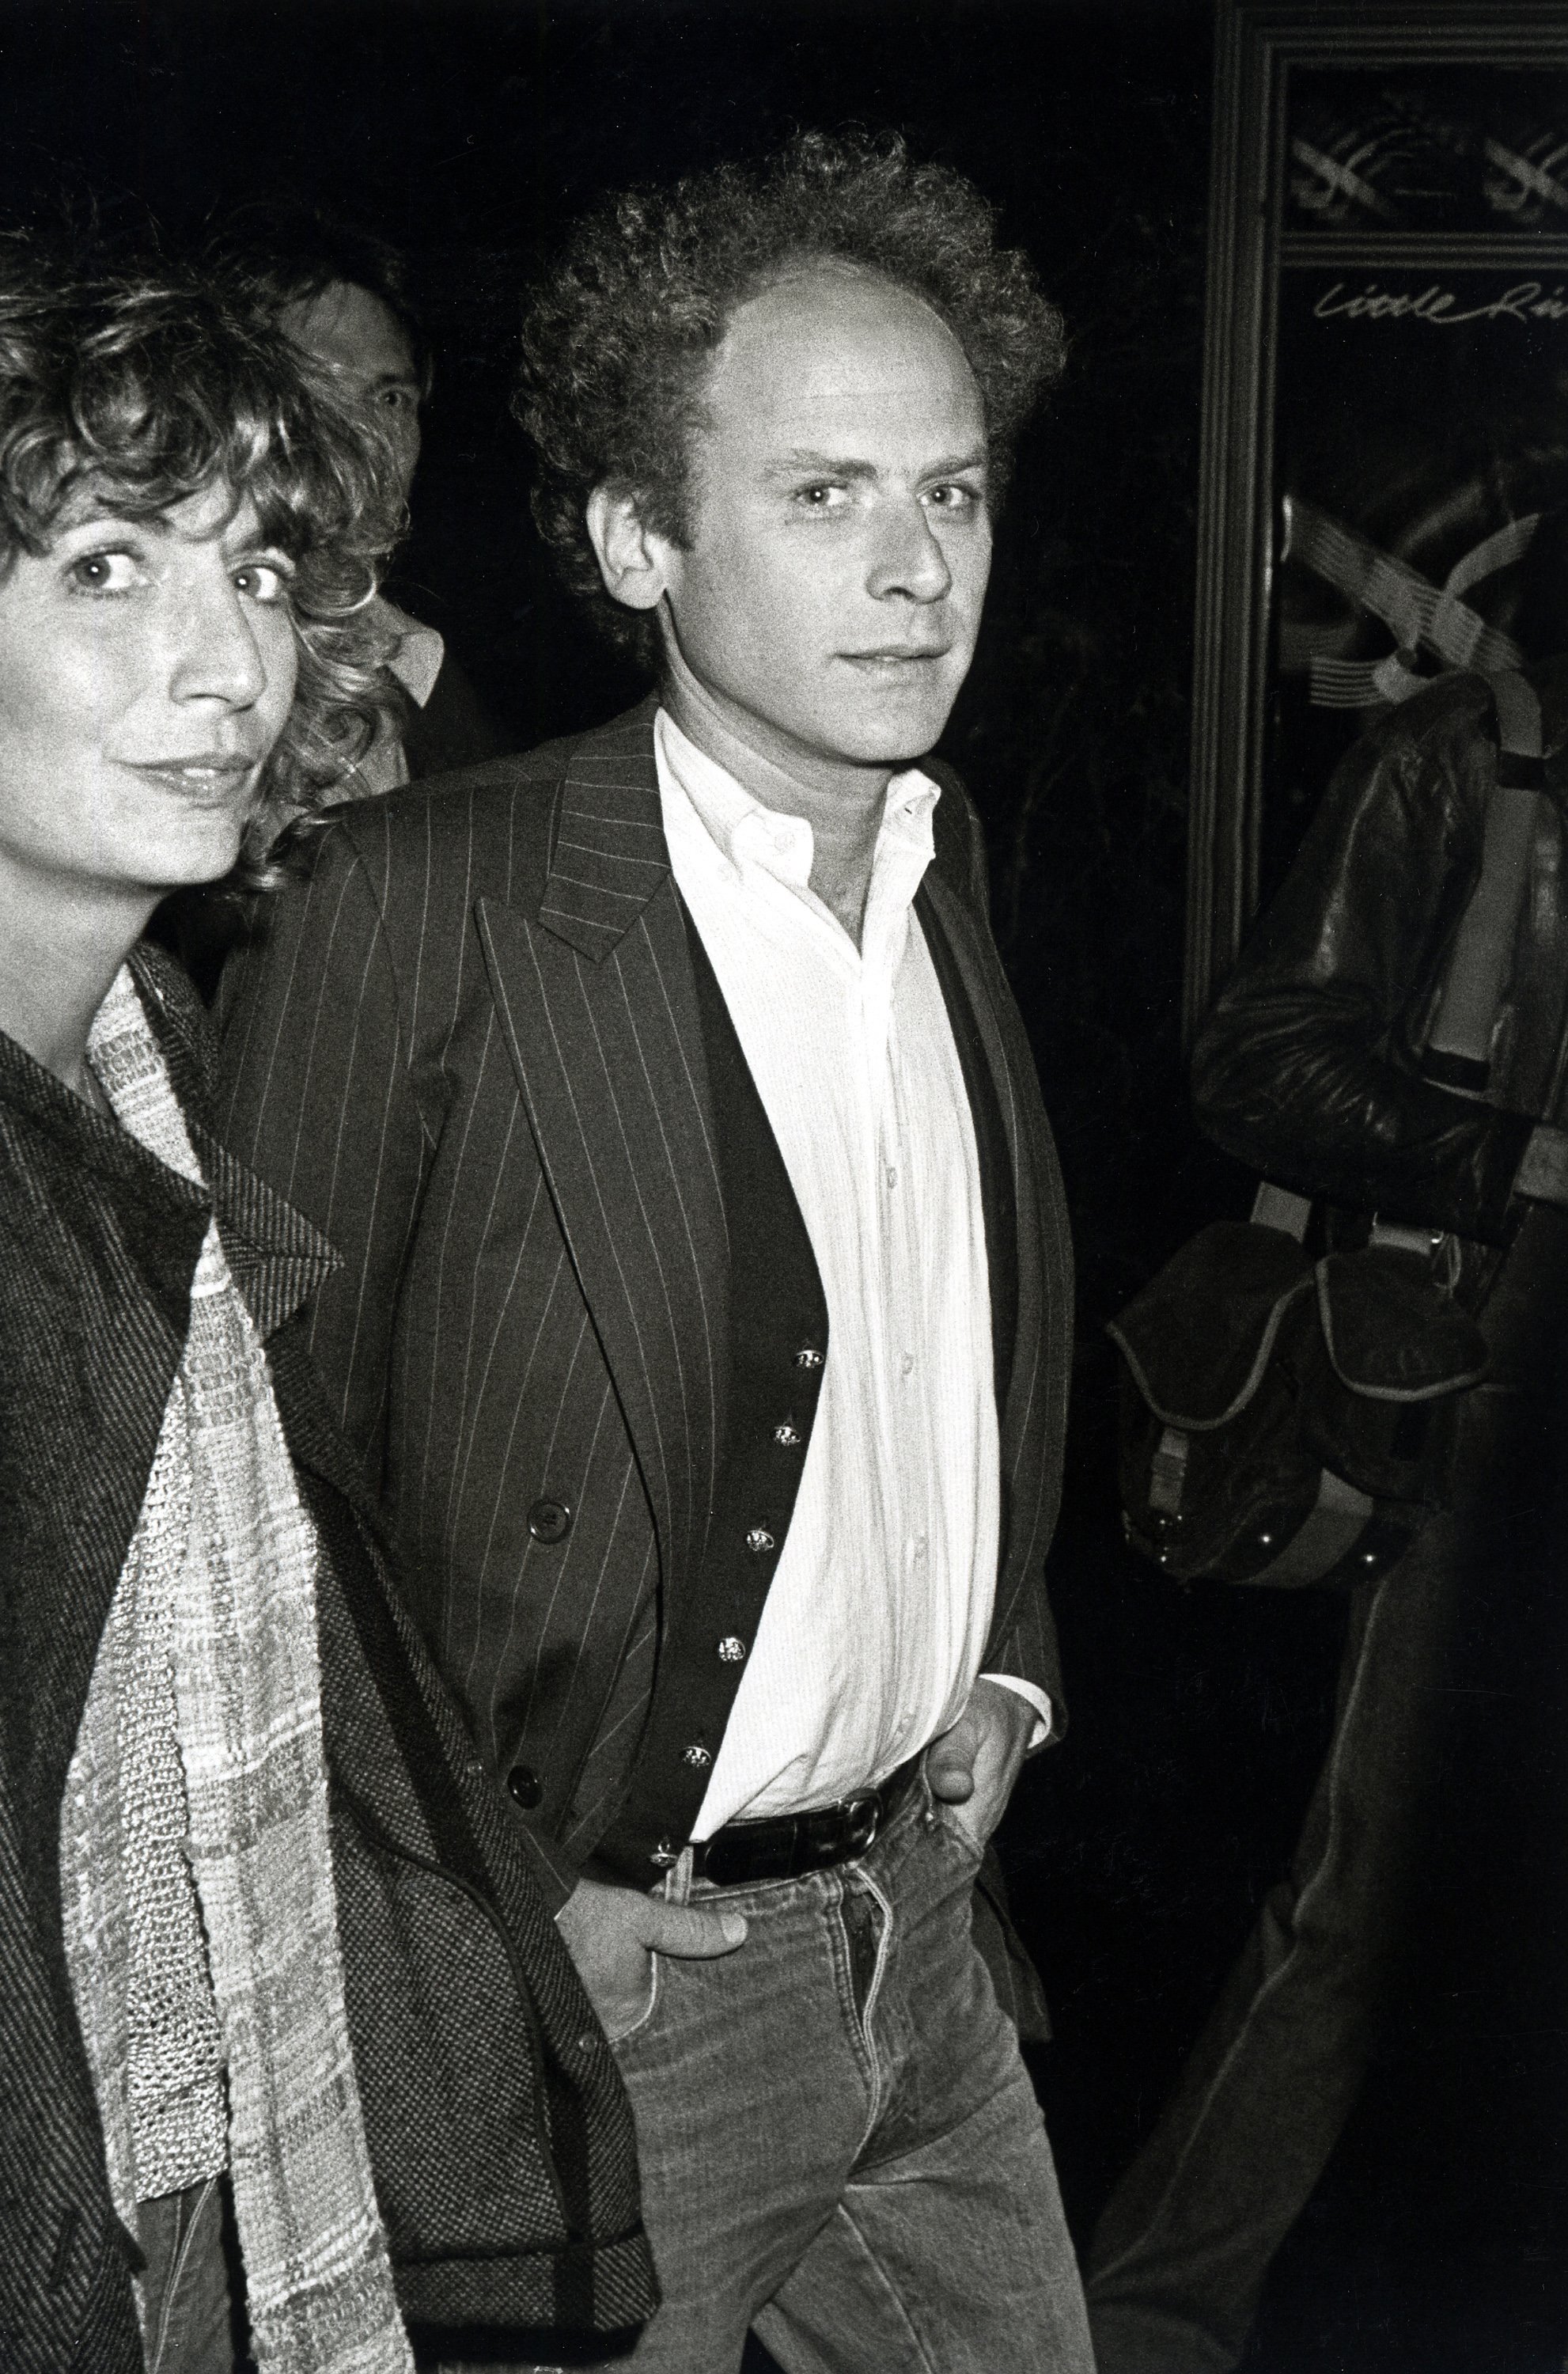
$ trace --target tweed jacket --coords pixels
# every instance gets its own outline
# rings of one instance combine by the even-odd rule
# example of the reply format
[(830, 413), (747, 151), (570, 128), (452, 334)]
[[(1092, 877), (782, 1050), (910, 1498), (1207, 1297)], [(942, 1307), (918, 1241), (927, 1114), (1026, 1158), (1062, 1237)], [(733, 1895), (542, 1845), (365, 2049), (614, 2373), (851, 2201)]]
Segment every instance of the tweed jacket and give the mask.
[[(725, 1437), (730, 1247), (690, 945), (662, 832), (650, 702), (603, 730), (340, 812), (317, 847), (309, 881), (267, 904), (262, 937), (229, 966), (223, 995), (227, 1140), (322, 1228), (345, 1258), (314, 1300), (309, 1340), (330, 1400), (428, 1592), (415, 1613), (547, 1875), (563, 1898), (621, 1802), (649, 1703), (656, 1656), (700, 1568)], [(1000, 1423), (1004, 1530), (988, 1666), (1060, 1692), (1042, 1569), (1057, 1510), (1071, 1330), (1071, 1269), (1059, 1179), (1026, 1039), (988, 931), (979, 824), (957, 781), (944, 775), (936, 861), (917, 902), (927, 935), (939, 941), (993, 1088), (1005, 1138), (1011, 1259), (991, 1263), (998, 1337), (1011, 1347)]]
[(9, 2374), (131, 2374), (143, 2364), (130, 2277), (139, 2253), (113, 2215), (95, 2100), (67, 1978), (60, 1910), (59, 1808), (101, 1632), (138, 1514), (184, 1333), (196, 1257), (215, 1210), (231, 1270), (266, 1343), (281, 1414), (322, 1546), (317, 1581), (331, 1833), (349, 2029), (376, 2186), (404, 2312), (432, 2326), (617, 2329), (645, 2319), (656, 2298), (638, 2215), (634, 2133), (613, 2062), (505, 1814), (389, 1578), (348, 1458), (322, 1404), (294, 1314), (333, 1264), (319, 1233), (232, 1158), (203, 1127), (205, 1019), (184, 978), (158, 950), (141, 949), (132, 965), (212, 1188), (210, 1195), (164, 1167), (114, 1122), (89, 1110), (9, 1040), (0, 1036), (0, 2362)]

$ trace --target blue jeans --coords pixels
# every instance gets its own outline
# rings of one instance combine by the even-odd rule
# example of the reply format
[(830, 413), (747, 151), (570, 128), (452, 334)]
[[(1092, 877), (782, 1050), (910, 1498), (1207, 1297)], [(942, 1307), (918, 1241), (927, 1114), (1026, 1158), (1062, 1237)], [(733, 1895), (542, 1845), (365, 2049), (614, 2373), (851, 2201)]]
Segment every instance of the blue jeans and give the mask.
[[(657, 1957), (648, 2012), (614, 2046), (636, 2114), (648, 2227), (665, 2298), (627, 2364), (644, 2374), (735, 2374), (751, 2327), (788, 2374), (1093, 2374), (1082, 2290), (1041, 2116), (1009, 2021), (969, 1936), (976, 1854), (951, 1812), (933, 1804), (923, 1777), (862, 1861), (798, 1879), (722, 1891), (751, 1922), (739, 1951), (708, 1962)], [(699, 1882), (691, 1902), (720, 1892)]]
[(146, 2374), (234, 2374), (228, 2283), (222, 2238), (222, 2208), (219, 2180), (215, 2176), (182, 2191), (138, 2204), (136, 2234), (147, 2263), (139, 2280), (143, 2311)]

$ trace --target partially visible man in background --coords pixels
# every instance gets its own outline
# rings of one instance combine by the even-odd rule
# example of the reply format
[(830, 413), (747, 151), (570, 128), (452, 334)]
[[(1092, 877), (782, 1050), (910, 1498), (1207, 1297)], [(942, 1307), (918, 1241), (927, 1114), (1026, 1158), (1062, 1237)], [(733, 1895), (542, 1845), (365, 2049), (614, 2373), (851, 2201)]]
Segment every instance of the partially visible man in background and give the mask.
[[(375, 420), (401, 467), (403, 504), (407, 507), (421, 451), (421, 408), (429, 397), (433, 377), (430, 347), (411, 294), (406, 262), (397, 249), (373, 234), (300, 204), (263, 202), (240, 208), (219, 224), (204, 252), (206, 267), (269, 318), (329, 376), (350, 410)], [(439, 632), (381, 597), (383, 606), (401, 633), (389, 667), (401, 694), (402, 729), (391, 723), (343, 786), (345, 800), (385, 792), (414, 778), (440, 773), (498, 755), (507, 745)]]
[[(1563, 1461), (1568, 1408), (1568, 664), (1555, 660), (1521, 674), (1454, 673), (1414, 692), (1369, 728), (1339, 767), (1293, 864), (1196, 1042), (1193, 1089), (1199, 1121), (1223, 1149), (1300, 1195), (1328, 1198), (1331, 1247), (1363, 1244), (1375, 1221), (1399, 1232), (1381, 1259), (1476, 1316), (1490, 1356), (1487, 1381), (1457, 1402), (1451, 1446), (1422, 1528), (1395, 1566), (1353, 1588), (1332, 1741), (1288, 1874), (1271, 1891), (1162, 2114), (1099, 2220), (1088, 2259), (1092, 2325), (1101, 2374), (1223, 2374), (1241, 2361), (1272, 2259), (1323, 2176), (1376, 2053), (1423, 2067), (1422, 2153), (1441, 2157), (1442, 2090), (1489, 2105), (1487, 2130), (1453, 2138), (1475, 2186), (1465, 2203), (1466, 2245), (1505, 2192), (1521, 2297), (1539, 2287), (1529, 2223), (1562, 2195), (1561, 2147), (1535, 2133), (1539, 2103), (1561, 2133), (1564, 1769), (1562, 1755)], [(1486, 2152), (1502, 2156), (1493, 2185), (1480, 2180)], [(1485, 2078), (1455, 2089), (1461, 2063)]]

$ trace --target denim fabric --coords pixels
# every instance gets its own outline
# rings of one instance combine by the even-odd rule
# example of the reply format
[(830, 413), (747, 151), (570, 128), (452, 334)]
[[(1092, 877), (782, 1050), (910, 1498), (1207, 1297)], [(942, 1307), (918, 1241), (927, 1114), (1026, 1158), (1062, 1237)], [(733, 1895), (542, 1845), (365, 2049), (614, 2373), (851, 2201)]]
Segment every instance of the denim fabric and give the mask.
[(230, 2298), (223, 2242), (222, 2200), (219, 2179), (213, 2177), (184, 2190), (138, 2204), (138, 2238), (147, 2263), (141, 2277), (146, 2374), (235, 2374)]
[(1458, 1551), (1451, 1519), (1433, 1526), (1386, 1579), (1355, 1593), (1341, 1672), (1336, 1732), (1287, 1877), (1272, 1890), (1158, 2121), (1101, 2215), (1086, 2260), (1091, 2321), (1100, 2374), (1225, 2374), (1241, 2357), (1272, 2258), (1316, 2185), (1360, 2090), (1386, 1995), (1425, 1826), (1425, 1798), (1441, 1734)]
[[(1092, 2374), (1082, 2293), (1043, 2123), (1016, 2042), (969, 1933), (976, 1855), (951, 1812), (936, 1807), (922, 1779), (863, 1861), (797, 1880), (721, 1891), (751, 1922), (743, 1946), (713, 1962), (658, 1957), (648, 2014), (615, 2047), (636, 2114), (647, 2222), (666, 2299), (628, 2362), (642, 2374), (735, 2374), (749, 2325), (790, 2374)], [(700, 1882), (688, 1895), (696, 1903), (721, 1893)]]

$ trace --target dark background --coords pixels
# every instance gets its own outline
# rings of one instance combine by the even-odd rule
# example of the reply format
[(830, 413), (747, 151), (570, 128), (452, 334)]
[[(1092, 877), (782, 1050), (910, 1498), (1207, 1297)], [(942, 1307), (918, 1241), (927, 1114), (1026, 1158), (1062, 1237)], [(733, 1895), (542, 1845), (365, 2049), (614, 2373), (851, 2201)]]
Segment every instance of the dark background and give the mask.
[[(1059, 2039), (1036, 2064), (1073, 2224), (1082, 2233), (1153, 2111), (1294, 1831), (1327, 1733), (1341, 1613), (1322, 1598), (1173, 1588), (1121, 1551), (1111, 1464), (1114, 1381), (1102, 1323), (1195, 1224), (1245, 1205), (1246, 1184), (1199, 1150), (1187, 1120), (1178, 1031), (1211, 42), (1209, 6), (1177, 0), (311, 0), (300, 6), (10, 0), (0, 18), (0, 147), (14, 205), (64, 181), (114, 209), (150, 206), (176, 241), (212, 207), (280, 191), (312, 196), (408, 250), (437, 350), (437, 383), (397, 596), (439, 629), (519, 745), (603, 720), (640, 690), (554, 590), (528, 520), (526, 450), (506, 414), (519, 281), (532, 254), (596, 191), (767, 145), (799, 123), (890, 123), (980, 182), (1069, 316), (1070, 376), (1025, 447), (1000, 537), (987, 638), (943, 747), (967, 775), (990, 827), (998, 937), (1034, 1039), (1073, 1201), (1082, 1269), (1078, 1393), (1067, 1509), (1054, 1570), (1073, 1722), (1067, 1743), (1029, 1768), (1005, 1832), (1019, 1915), (1054, 1999)], [(1411, 2159), (1432, 2156), (1404, 2101), (1364, 2114), (1290, 2253), (1249, 2365), (1274, 2368), (1544, 2369), (1530, 2282), (1500, 2279), (1470, 2218), (1407, 2181)]]

